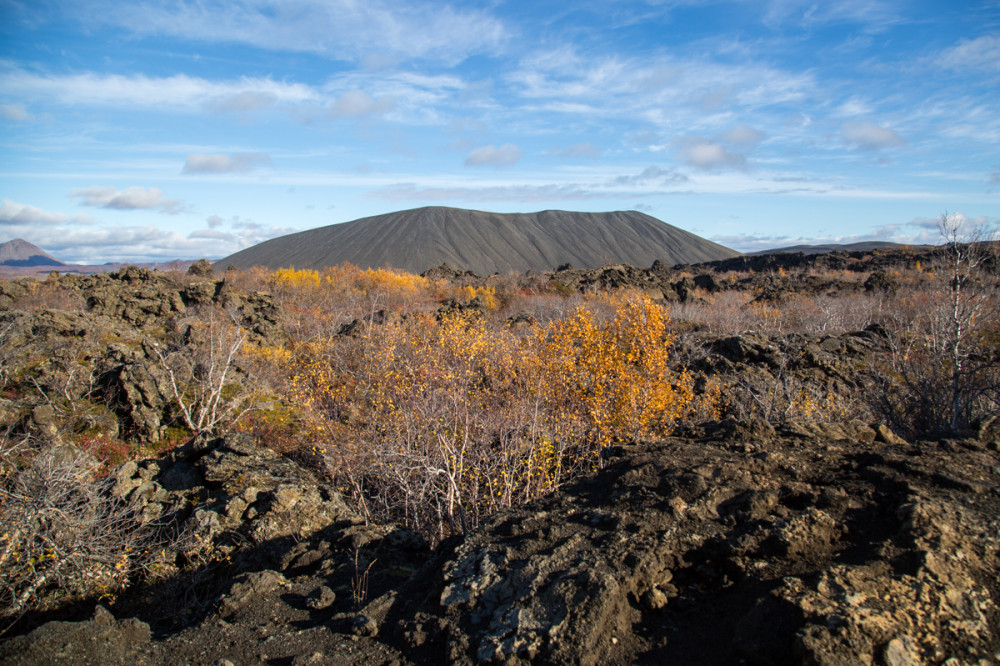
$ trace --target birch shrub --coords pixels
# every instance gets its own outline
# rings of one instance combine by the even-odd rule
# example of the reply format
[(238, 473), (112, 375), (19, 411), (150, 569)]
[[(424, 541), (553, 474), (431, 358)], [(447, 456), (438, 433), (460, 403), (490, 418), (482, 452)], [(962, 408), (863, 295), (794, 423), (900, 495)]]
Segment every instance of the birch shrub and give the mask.
[(323, 459), (326, 470), (372, 520), (397, 520), (438, 539), (470, 529), (485, 516), (513, 503), (531, 500), (600, 465), (602, 449), (619, 440), (666, 435), (692, 407), (692, 382), (687, 373), (670, 367), (669, 311), (643, 296), (617, 296), (608, 303), (584, 304), (563, 318), (518, 329), (492, 324), (479, 313), (458, 313), (439, 319), (417, 314), (366, 326), (357, 338), (334, 339), (302, 348), (293, 382), (293, 397), (307, 409), (319, 445), (314, 452)]

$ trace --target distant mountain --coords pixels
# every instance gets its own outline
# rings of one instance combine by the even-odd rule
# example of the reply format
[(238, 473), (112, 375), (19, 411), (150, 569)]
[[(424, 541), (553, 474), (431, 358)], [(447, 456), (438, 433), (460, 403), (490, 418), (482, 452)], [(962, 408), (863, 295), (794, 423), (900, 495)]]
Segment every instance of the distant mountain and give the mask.
[(19, 238), (0, 244), (0, 266), (15, 267), (40, 267), (44, 266), (61, 267), (67, 265), (30, 243)]
[(551, 270), (568, 262), (576, 268), (593, 268), (615, 263), (649, 266), (657, 259), (669, 265), (697, 263), (739, 256), (737, 252), (636, 211), (597, 213), (558, 211), (506, 214), (441, 207), (426, 207), (355, 220), (275, 238), (243, 250), (216, 262), (216, 268), (264, 266), (273, 269), (290, 266), (315, 269), (349, 262), (363, 268), (390, 267), (416, 273), (447, 263), (452, 267), (481, 274)]
[(845, 244), (799, 245), (763, 250), (752, 254), (800, 253), (807, 254), (818, 254), (841, 251), (868, 251), (878, 249), (899, 249), (905, 247), (925, 247), (923, 246), (910, 246), (889, 242), (870, 241)]

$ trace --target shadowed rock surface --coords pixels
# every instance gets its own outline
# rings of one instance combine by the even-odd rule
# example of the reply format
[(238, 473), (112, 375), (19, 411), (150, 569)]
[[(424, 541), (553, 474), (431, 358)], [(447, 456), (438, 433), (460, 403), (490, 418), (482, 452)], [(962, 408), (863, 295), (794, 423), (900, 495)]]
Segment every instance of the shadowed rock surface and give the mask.
[(497, 272), (550, 270), (568, 262), (580, 268), (593, 268), (612, 263), (651, 265), (656, 259), (671, 265), (704, 262), (738, 256), (736, 252), (636, 211), (600, 213), (549, 211), (526, 214), (505, 214), (441, 207), (428, 207), (377, 216), (292, 234), (260, 243), (216, 262), (217, 268), (264, 266), (274, 269), (290, 266), (315, 269), (348, 262), (363, 268), (391, 267), (417, 273), (442, 264), (483, 275)]
[[(188, 592), (187, 617), (164, 617), (165, 591), (118, 605), (116, 620), (102, 608), (86, 622), (54, 622), (0, 645), (0, 659), (17, 664), (74, 663), (174, 663), (412, 664), (461, 663), (658, 664), (850, 664), (993, 663), (1000, 651), (997, 548), (1000, 544), (1000, 474), (994, 437), (905, 443), (863, 423), (789, 423), (781, 427), (720, 421), (673, 438), (611, 448), (605, 469), (546, 499), (502, 513), (463, 540), (450, 540), (433, 552), (413, 533), (388, 526), (367, 525), (334, 497), (310, 497), (308, 477), (249, 441), (228, 438), (118, 475), (123, 489), (148, 470), (159, 502), (191, 494), (192, 489), (168, 490), (185, 477), (207, 501), (186, 519), (199, 530), (201, 547), (233, 553), (229, 568), (206, 568)], [(253, 504), (236, 484), (256, 483)]]

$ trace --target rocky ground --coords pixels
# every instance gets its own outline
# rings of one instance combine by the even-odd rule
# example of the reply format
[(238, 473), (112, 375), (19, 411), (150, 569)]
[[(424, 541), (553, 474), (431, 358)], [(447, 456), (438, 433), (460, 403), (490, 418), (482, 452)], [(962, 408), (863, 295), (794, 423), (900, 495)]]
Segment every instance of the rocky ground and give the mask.
[[(191, 493), (207, 492), (216, 503), (189, 516), (201, 536), (233, 557), (189, 575), (181, 604), (176, 580), (108, 609), (98, 605), (90, 621), (49, 623), (0, 645), (0, 656), (9, 663), (295, 663), (626, 663), (987, 664), (1000, 661), (1000, 454), (1000, 429), (990, 426), (974, 438), (908, 442), (865, 424), (788, 423), (776, 430), (765, 423), (720, 422), (663, 441), (645, 442), (609, 450), (606, 468), (545, 500), (500, 515), (466, 539), (448, 541), (432, 552), (415, 534), (393, 527), (366, 525), (334, 496), (324, 496), (305, 472), (242, 438), (216, 439), (154, 463), (119, 469), (119, 492), (148, 493), (150, 503), (170, 504)], [(188, 617), (163, 617), (163, 608), (190, 613)]]
[[(29, 612), (0, 639), (0, 662), (16, 664), (412, 664), (463, 663), (657, 664), (982, 665), (1000, 662), (1000, 418), (956, 436), (899, 436), (881, 420), (784, 420), (776, 426), (750, 412), (690, 426), (670, 437), (608, 448), (601, 469), (541, 500), (496, 515), (465, 537), (452, 537), (433, 547), (410, 529), (367, 522), (315, 471), (247, 434), (196, 437), (183, 445), (112, 469), (106, 488), (144, 524), (164, 526), (162, 552), (146, 581), (116, 596)], [(163, 437), (170, 398), (154, 341), (188, 338), (199, 306), (222, 305), (257, 339), (275, 344), (283, 336), (279, 307), (268, 293), (245, 293), (226, 280), (198, 274), (182, 280), (128, 268), (111, 276), (64, 277), (57, 307), (20, 308), (32, 285), (6, 282), (0, 290), (0, 317), (7, 386), (37, 386), (0, 399), (3, 422), (63, 448), (71, 433), (99, 429), (153, 442)], [(864, 387), (857, 370), (864, 359), (884, 351), (887, 333), (875, 325), (866, 330), (827, 336), (693, 333), (675, 343), (688, 368), (720, 381), (724, 391), (748, 391), (789, 378), (847, 396)], [(645, 270), (621, 266), (586, 272), (565, 267), (551, 278), (570, 291), (627, 286), (656, 291), (669, 301), (724, 288), (709, 271), (686, 278), (662, 265)], [(756, 292), (808, 289), (809, 277), (748, 274)], [(77, 407), (54, 409), (39, 397), (61, 394)], [(867, 268), (875, 276), (883, 266), (877, 256)]]

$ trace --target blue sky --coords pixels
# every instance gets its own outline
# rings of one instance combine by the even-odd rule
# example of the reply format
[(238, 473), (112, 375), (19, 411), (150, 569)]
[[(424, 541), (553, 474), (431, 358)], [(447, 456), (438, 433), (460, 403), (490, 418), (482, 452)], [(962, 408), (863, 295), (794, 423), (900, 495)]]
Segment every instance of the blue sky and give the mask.
[(936, 242), (936, 220), (945, 211), (991, 225), (1000, 218), (1000, 2), (739, 0), (388, 2), (384, 0), (102, 1), (0, 0), (0, 241), (21, 237), (70, 262), (142, 261), (221, 256), (276, 235), (419, 206), (442, 205), (506, 212), (558, 209), (597, 211), (635, 209), (744, 252), (805, 242)]

